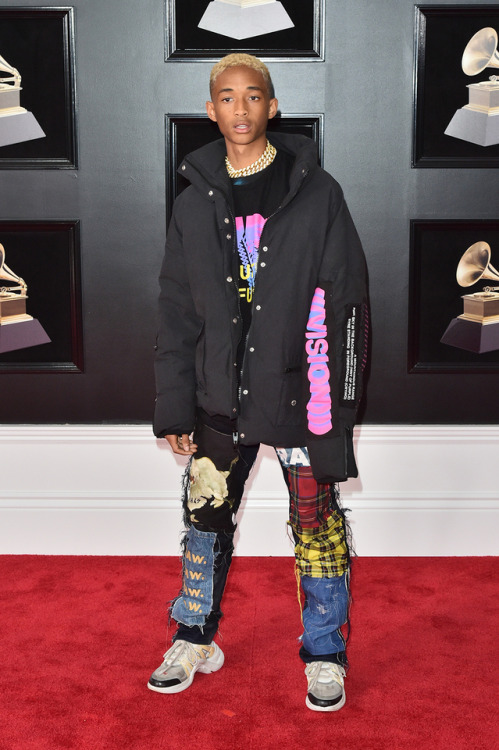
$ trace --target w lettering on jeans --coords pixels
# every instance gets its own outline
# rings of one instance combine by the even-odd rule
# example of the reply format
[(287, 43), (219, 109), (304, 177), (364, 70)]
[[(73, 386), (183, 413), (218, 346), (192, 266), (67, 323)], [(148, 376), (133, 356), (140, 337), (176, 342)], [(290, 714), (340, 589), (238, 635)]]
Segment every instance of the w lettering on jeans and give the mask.
[(171, 612), (173, 619), (188, 626), (203, 626), (212, 608), (213, 596), (213, 582), (214, 548), (217, 536), (215, 532), (200, 532), (192, 525), (185, 536), (185, 546), (182, 590), (174, 602)]
[(330, 371), (328, 365), (329, 359), (327, 355), (328, 347), (325, 302), (325, 291), (317, 286), (312, 302), (307, 327), (305, 348), (309, 365), (308, 374), (310, 393), (310, 398), (307, 404), (307, 412), (308, 428), (313, 434), (322, 435), (332, 429), (330, 381)]

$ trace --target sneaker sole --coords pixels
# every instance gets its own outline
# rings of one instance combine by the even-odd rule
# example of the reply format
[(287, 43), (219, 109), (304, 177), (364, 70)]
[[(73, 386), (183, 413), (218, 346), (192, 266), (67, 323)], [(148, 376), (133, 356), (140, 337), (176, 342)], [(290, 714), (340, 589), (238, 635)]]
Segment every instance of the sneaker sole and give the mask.
[(186, 680), (175, 685), (164, 687), (155, 686), (148, 681), (147, 686), (151, 691), (167, 694), (173, 694), (181, 692), (187, 689), (193, 682), (196, 672), (208, 674), (218, 671), (224, 665), (224, 655), (220, 648), (218, 652), (209, 660), (194, 667)]
[(340, 710), (344, 706), (346, 701), (346, 696), (344, 691), (343, 695), (339, 702), (328, 706), (321, 706), (313, 704), (309, 699), (307, 694), (306, 701), (306, 706), (310, 709), (314, 711), (323, 712), (332, 712)]

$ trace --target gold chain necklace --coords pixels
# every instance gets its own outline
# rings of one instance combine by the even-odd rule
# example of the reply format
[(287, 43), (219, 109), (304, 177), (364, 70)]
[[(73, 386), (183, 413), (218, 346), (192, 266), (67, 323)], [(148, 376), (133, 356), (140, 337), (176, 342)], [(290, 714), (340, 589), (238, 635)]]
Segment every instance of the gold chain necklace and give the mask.
[(225, 162), (228, 174), (232, 178), (242, 177), (252, 175), (264, 169), (271, 164), (274, 160), (277, 152), (275, 147), (267, 140), (267, 144), (265, 150), (261, 156), (252, 164), (240, 169), (234, 169), (231, 164), (227, 156), (225, 158)]

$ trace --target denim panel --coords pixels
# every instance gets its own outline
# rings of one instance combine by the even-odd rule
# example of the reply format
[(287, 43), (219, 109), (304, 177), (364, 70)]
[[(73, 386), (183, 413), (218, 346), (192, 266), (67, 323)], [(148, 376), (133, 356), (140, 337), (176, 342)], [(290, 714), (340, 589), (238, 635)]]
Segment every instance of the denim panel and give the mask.
[[(193, 643), (203, 644), (210, 643), (216, 633), (222, 614), (220, 607), (233, 552), (233, 537), (236, 527), (235, 518), (243, 493), (245, 483), (257, 456), (259, 446), (234, 446), (232, 435), (228, 435), (199, 422), (195, 429), (194, 440), (199, 448), (186, 469), (183, 484), (183, 505), (185, 522), (187, 527), (183, 560), (184, 575), (183, 590), (173, 604), (170, 615), (180, 624), (173, 640), (180, 638)], [(207, 582), (196, 579), (195, 574), (200, 572), (196, 565), (196, 558), (205, 555), (207, 563), (200, 574), (210, 578), (209, 595), (198, 584)], [(206, 549), (193, 548), (193, 544), (198, 544), (202, 539), (209, 540), (209, 557)]]
[(199, 531), (192, 526), (186, 533), (183, 561), (183, 580), (182, 591), (174, 603), (171, 613), (175, 620), (189, 626), (196, 625), (203, 625), (212, 609), (213, 601), (213, 578), (215, 554), (214, 550), (217, 537), (216, 533)]
[(306, 599), (303, 611), (303, 618), (304, 632), (302, 638), (303, 647), (309, 653), (315, 655), (330, 654), (345, 651), (345, 641), (340, 629), (347, 621), (349, 604), (349, 573), (339, 577), (329, 578), (314, 578), (303, 575), (300, 580)]
[(218, 629), (218, 624), (223, 615), (221, 608), (221, 602), (233, 554), (233, 535), (222, 532), (218, 532), (214, 550), (213, 583), (212, 610), (201, 625), (189, 625), (180, 623), (173, 640), (181, 639), (196, 644), (210, 644)]

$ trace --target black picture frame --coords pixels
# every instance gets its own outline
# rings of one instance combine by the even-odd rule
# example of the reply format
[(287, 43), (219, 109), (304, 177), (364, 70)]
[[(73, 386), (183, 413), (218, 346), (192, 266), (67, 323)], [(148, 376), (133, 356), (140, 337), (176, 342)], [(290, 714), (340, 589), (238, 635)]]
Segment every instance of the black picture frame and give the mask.
[[(166, 200), (167, 222), (169, 222), (173, 205), (175, 199), (189, 183), (177, 170), (183, 158), (192, 151), (214, 140), (222, 138), (218, 126), (204, 114), (166, 114), (165, 119), (166, 166)], [(319, 164), (323, 165), (324, 121), (323, 113), (307, 114), (278, 114), (268, 122), (268, 132), (274, 131), (306, 135), (314, 140), (317, 146)]]
[(490, 26), (499, 32), (499, 4), (471, 4), (467, 5), (415, 5), (415, 59), (413, 144), (412, 167), (499, 168), (499, 144), (482, 146), (444, 133), (457, 110), (468, 104), (468, 85), (486, 80), (494, 73), (494, 68), (486, 68), (481, 74), (471, 77), (462, 72), (461, 61), (464, 50), (473, 35), (482, 28)]
[(18, 69), (22, 77), (21, 105), (33, 114), (45, 134), (45, 137), (0, 147), (0, 169), (76, 169), (78, 165), (74, 49), (74, 9), (70, 7), (1, 7), (0, 12), (0, 53), (9, 64)]
[(284, 61), (298, 61), (320, 62), (324, 61), (324, 26), (325, 0), (281, 0), (283, 6), (296, 25), (292, 28), (240, 40), (198, 28), (198, 24), (210, 0), (165, 0), (165, 61), (215, 61), (232, 52), (249, 52), (266, 61), (278, 58)]
[(0, 242), (5, 248), (5, 261), (13, 272), (24, 280), (28, 286), (27, 313), (37, 319), (51, 340), (46, 344), (0, 353), (0, 373), (83, 373), (83, 345), (80, 258), (80, 220), (51, 220), (47, 221), (27, 220), (0, 220)]
[(482, 280), (468, 287), (463, 287), (458, 284), (456, 277), (457, 266), (466, 250), (478, 241), (486, 241), (491, 247), (491, 264), (499, 263), (499, 220), (411, 220), (410, 229), (409, 327), (408, 336), (408, 373), (490, 373), (499, 371), (499, 350), (479, 354), (440, 341), (448, 329), (450, 323), (463, 312), (462, 295), (482, 291), (485, 285), (495, 286), (498, 282)]

